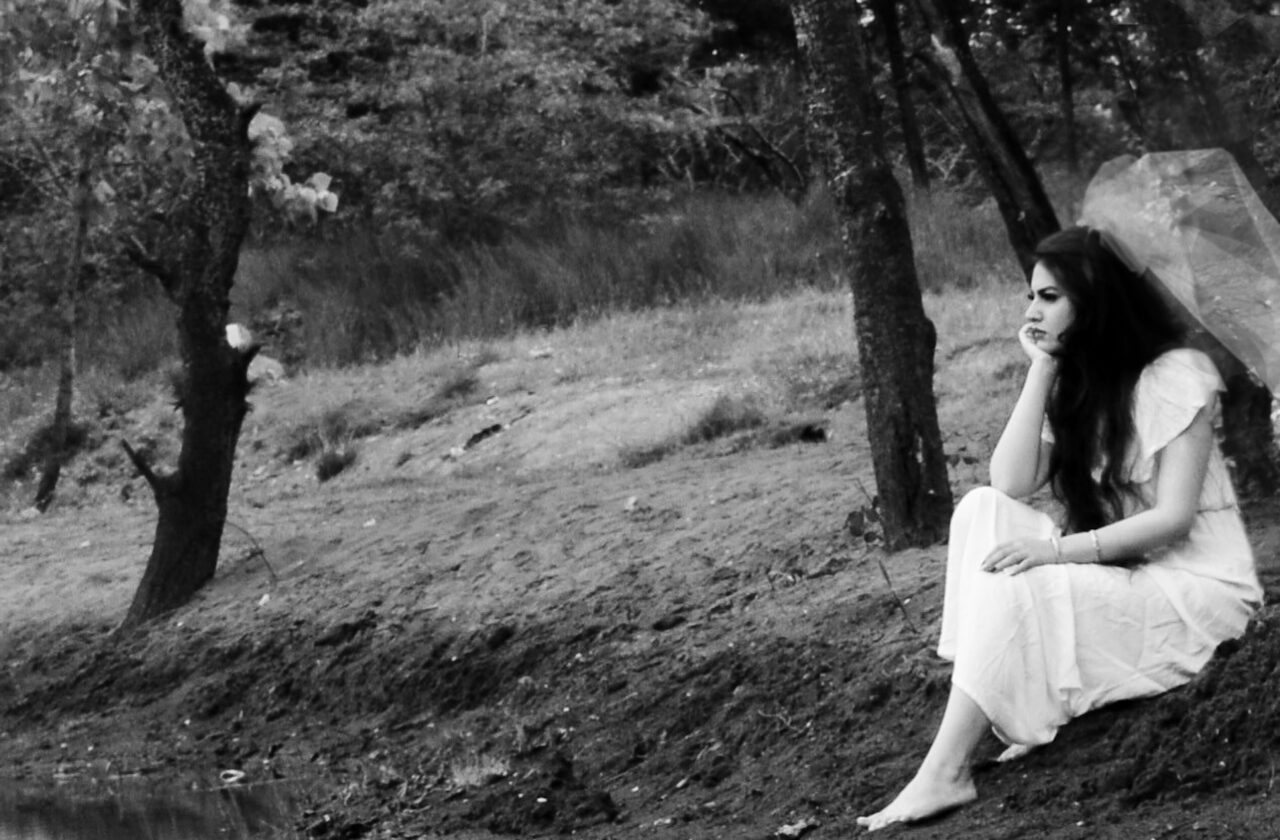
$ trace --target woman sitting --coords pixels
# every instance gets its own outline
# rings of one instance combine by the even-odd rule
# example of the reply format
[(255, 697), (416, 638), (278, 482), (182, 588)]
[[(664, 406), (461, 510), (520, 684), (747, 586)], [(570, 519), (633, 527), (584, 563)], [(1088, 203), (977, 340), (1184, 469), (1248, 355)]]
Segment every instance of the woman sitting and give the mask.
[[(1185, 683), (1203, 668), (1220, 642), (1241, 636), (1262, 595), (1236, 498), (1212, 429), (1223, 383), (1208, 357), (1184, 346), (1178, 321), (1146, 279), (1127, 269), (1095, 229), (1077, 227), (1049, 236), (1038, 247), (1025, 323), (1017, 335), (1030, 363), (1023, 388), (990, 462), (991, 487), (971, 491), (957, 507), (952, 518), (939, 654), (954, 663), (951, 691), (938, 732), (915, 776), (889, 805), (857, 822), (870, 830), (933, 816), (973, 801), (977, 796), (970, 765), (975, 748), (989, 728), (1010, 747), (1001, 758), (1014, 757), (1051, 740), (1066, 721), (1112, 701), (1155, 695)], [(1061, 526), (1020, 500), (1048, 484), (1066, 512)]]

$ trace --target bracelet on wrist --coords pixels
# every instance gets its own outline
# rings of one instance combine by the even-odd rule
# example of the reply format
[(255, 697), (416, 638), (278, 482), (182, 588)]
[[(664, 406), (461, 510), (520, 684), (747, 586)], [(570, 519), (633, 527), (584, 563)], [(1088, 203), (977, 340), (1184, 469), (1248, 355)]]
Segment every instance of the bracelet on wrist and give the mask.
[(1098, 536), (1095, 530), (1090, 530), (1089, 532), (1094, 552), (1094, 559), (1096, 563), (1103, 563), (1103, 557)]
[(1055, 558), (1055, 562), (1059, 564), (1063, 563), (1063, 559), (1061, 547), (1061, 541), (1059, 537), (1055, 535), (1050, 535), (1049, 540), (1053, 549)]

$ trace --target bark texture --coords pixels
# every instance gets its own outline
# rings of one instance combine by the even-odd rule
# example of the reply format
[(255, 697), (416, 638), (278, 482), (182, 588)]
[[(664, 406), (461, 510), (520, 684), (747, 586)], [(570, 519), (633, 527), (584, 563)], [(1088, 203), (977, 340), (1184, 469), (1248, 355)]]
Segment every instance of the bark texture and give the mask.
[(878, 512), (888, 549), (930, 544), (946, 537), (951, 509), (951, 497), (932, 386), (936, 331), (924, 313), (903, 196), (886, 157), (879, 106), (871, 85), (871, 76), (856, 6), (844, 0), (795, 0), (792, 5), (807, 76), (806, 116), (815, 158), (822, 161), (842, 220), (855, 312), (855, 322), (871, 450), (878, 494)]
[(957, 5), (949, 0), (913, 0), (932, 35), (932, 58), (927, 64), (935, 81), (943, 87), (962, 127), (967, 147), (978, 163), (1005, 222), (1010, 242), (1028, 278), (1035, 264), (1034, 248), (1042, 238), (1060, 229), (1058, 219), (1036, 172), (1011, 126), (1000, 110), (970, 50)]
[(1065, 154), (1069, 171), (1072, 175), (1079, 175), (1080, 168), (1075, 115), (1074, 92), (1074, 78), (1072, 69), (1070, 44), (1071, 40), (1072, 13), (1076, 0), (1059, 0), (1055, 15), (1055, 48), (1060, 80), (1060, 111), (1064, 134)]
[(137, 6), (143, 48), (152, 59), (195, 145), (197, 185), (166, 236), (171, 245), (162, 256), (134, 251), (133, 258), (158, 277), (178, 309), (178, 329), (184, 377), (178, 397), (184, 421), (178, 467), (170, 474), (157, 474), (134, 450), (124, 446), (152, 487), (160, 514), (148, 564), (123, 624), (125, 629), (184, 604), (215, 572), (225, 522), (235, 451), (247, 405), (247, 369), (255, 349), (235, 350), (224, 339), (230, 293), (249, 220), (248, 184), (251, 151), (246, 129), (252, 112), (239, 107), (216, 77), (199, 44), (184, 30), (181, 0), (140, 0)]
[(890, 75), (897, 105), (905, 155), (911, 173), (914, 186), (918, 189), (928, 190), (930, 182), (923, 141), (911, 93), (911, 82), (906, 61), (898, 9), (898, 0), (873, 0), (873, 9), (882, 29), (886, 51), (889, 61)]

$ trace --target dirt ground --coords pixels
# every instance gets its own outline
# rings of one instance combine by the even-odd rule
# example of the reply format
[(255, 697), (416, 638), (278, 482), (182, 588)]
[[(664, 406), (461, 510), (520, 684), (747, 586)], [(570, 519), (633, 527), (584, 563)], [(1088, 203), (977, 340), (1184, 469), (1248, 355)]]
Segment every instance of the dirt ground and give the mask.
[[(619, 466), (620, 450), (668, 435), (715, 395), (699, 382), (568, 381), (480, 402), (411, 430), (364, 439), (355, 469), (319, 485), (310, 464), (287, 464), (247, 430), (220, 570), (193, 604), (124, 639), (112, 638), (145, 561), (154, 519), (150, 499), (126, 473), (96, 477), (104, 492), (36, 519), (13, 510), (0, 514), (0, 657), (0, 775), (18, 784), (69, 776), (182, 775), (215, 784), (223, 770), (243, 771), (245, 782), (278, 777), (318, 779), (321, 791), (297, 818), (296, 835), (322, 838), (483, 837), (572, 833), (587, 838), (837, 838), (859, 833), (853, 818), (882, 804), (909, 777), (931, 738), (948, 687), (948, 668), (932, 654), (941, 606), (943, 546), (888, 554), (846, 517), (866, 504), (871, 482), (861, 401), (844, 402), (809, 418), (823, 433), (785, 444), (743, 434), (678, 449), (642, 467)], [(1280, 732), (1279, 617), (1268, 608), (1250, 633), (1191, 685), (1160, 699), (1102, 710), (1067, 726), (1056, 742), (1015, 763), (981, 765), (979, 802), (931, 823), (884, 832), (922, 838), (1272, 838), (1280, 836), (1280, 800), (1273, 793)], [(980, 481), (987, 418), (946, 416), (956, 496)], [(1280, 583), (1277, 502), (1251, 501), (1245, 510), (1269, 593)], [(288, 400), (288, 382), (257, 399)]]

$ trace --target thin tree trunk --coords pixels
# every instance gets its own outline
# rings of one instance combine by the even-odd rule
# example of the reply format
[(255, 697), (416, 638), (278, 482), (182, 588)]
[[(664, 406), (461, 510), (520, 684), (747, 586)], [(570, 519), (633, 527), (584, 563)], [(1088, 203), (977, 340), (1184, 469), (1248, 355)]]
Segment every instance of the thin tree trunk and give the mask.
[(82, 266), (88, 237), (91, 209), (92, 150), (84, 149), (81, 153), (81, 160), (73, 195), (74, 232), (69, 262), (66, 266), (58, 303), (59, 319), (59, 374), (54, 407), (47, 441), (49, 447), (43, 464), (34, 503), (37, 510), (44, 513), (52, 503), (67, 452), (69, 433), (73, 418), (73, 400), (75, 377), (79, 287), (82, 275)]
[(1012, 128), (998, 107), (968, 45), (968, 39), (954, 3), (931, 0), (914, 0), (932, 35), (934, 60), (927, 65), (946, 91), (966, 130), (966, 142), (979, 165), (1005, 222), (1010, 242), (1028, 277), (1035, 264), (1034, 248), (1042, 238), (1060, 229), (1057, 217), (1037, 174)]
[(1080, 171), (1074, 101), (1074, 79), (1070, 59), (1071, 13), (1077, 0), (1059, 0), (1055, 18), (1055, 45), (1060, 81), (1060, 110), (1064, 134), (1065, 155), (1069, 172), (1073, 175), (1078, 175)]
[(878, 494), (878, 511), (888, 549), (930, 544), (946, 537), (951, 508), (951, 497), (932, 388), (936, 331), (923, 310), (903, 195), (885, 155), (882, 124), (856, 8), (844, 0), (794, 0), (792, 7), (807, 72), (807, 122), (816, 158), (823, 160), (831, 189), (841, 215), (855, 309), (855, 328), (863, 377), (867, 425)]
[(1118, 93), (1115, 102), (1119, 116), (1124, 125), (1138, 137), (1145, 140), (1149, 134), (1144, 113), (1141, 74), (1132, 55), (1132, 48), (1127, 31), (1128, 27), (1111, 24), (1106, 29), (1106, 35), (1112, 54), (1116, 57), (1118, 78), (1124, 89), (1122, 93)]
[(902, 131), (905, 154), (914, 185), (917, 189), (928, 190), (930, 182), (923, 142), (911, 94), (910, 78), (907, 70), (896, 0), (873, 0), (873, 11), (883, 30), (894, 92)]
[(184, 425), (176, 472), (161, 476), (125, 443), (126, 450), (153, 489), (159, 513), (152, 553), (121, 629), (126, 629), (186, 603), (215, 573), (225, 521), (236, 447), (247, 406), (247, 367), (256, 349), (236, 350), (224, 340), (229, 297), (249, 219), (248, 190), (250, 151), (247, 129), (253, 111), (239, 108), (208, 66), (201, 47), (184, 29), (181, 0), (140, 0), (137, 13), (144, 44), (194, 141), (198, 182), (181, 215), (181, 227), (168, 233), (176, 245), (172, 254), (159, 257), (134, 250), (130, 256), (157, 276), (178, 307), (178, 330), (184, 378), (179, 396)]

